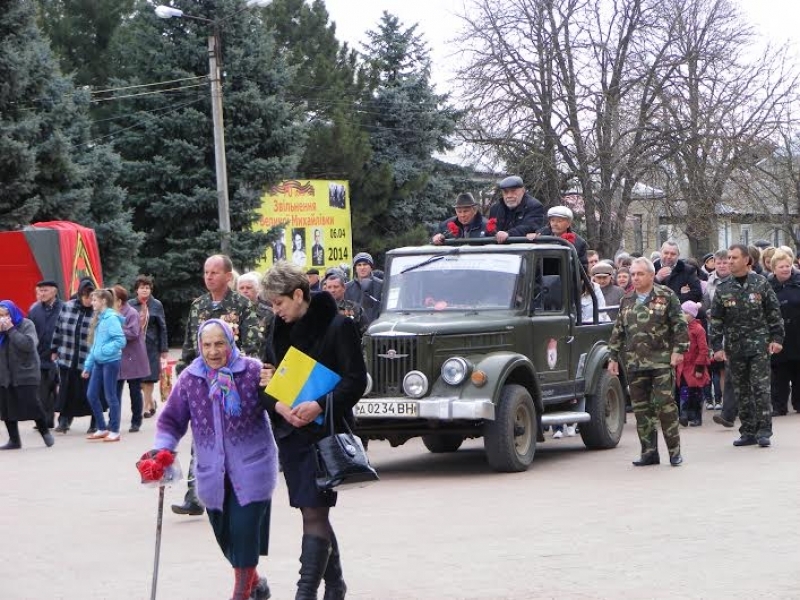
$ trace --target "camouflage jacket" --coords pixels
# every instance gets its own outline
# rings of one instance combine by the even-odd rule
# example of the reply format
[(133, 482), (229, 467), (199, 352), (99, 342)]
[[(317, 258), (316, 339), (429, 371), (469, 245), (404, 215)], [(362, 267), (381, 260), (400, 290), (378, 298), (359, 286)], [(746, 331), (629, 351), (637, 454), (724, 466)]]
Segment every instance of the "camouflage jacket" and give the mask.
[(218, 318), (229, 324), (233, 330), (239, 349), (246, 355), (253, 357), (258, 357), (263, 337), (256, 309), (248, 299), (239, 293), (230, 290), (217, 306), (213, 305), (210, 293), (206, 293), (194, 300), (190, 308), (181, 358), (176, 368), (176, 373), (187, 367), (199, 354), (197, 343), (197, 332), (200, 324), (211, 318)]
[(770, 342), (784, 343), (784, 325), (777, 296), (766, 278), (751, 271), (742, 285), (734, 276), (721, 282), (715, 292), (710, 312), (709, 329), (710, 344), (714, 352), (724, 349), (730, 355), (752, 356), (766, 351)]
[(359, 330), (359, 333), (363, 334), (369, 324), (362, 306), (351, 300), (344, 299), (341, 301), (337, 302), (337, 307), (340, 314), (353, 320), (356, 324)]
[(688, 351), (689, 344), (687, 323), (683, 315), (678, 298), (672, 290), (665, 286), (654, 284), (653, 289), (643, 303), (639, 303), (635, 290), (626, 294), (620, 302), (619, 311), (608, 345), (611, 360), (624, 363), (627, 370), (634, 371), (669, 368), (672, 353), (683, 354)]

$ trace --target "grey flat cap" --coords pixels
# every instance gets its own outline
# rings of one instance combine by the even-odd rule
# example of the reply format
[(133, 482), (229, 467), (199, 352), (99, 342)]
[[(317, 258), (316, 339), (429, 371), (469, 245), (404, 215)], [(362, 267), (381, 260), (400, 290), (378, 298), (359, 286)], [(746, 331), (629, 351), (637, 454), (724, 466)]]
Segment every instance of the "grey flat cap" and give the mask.
[(518, 176), (510, 176), (505, 178), (498, 182), (498, 187), (501, 189), (507, 189), (520, 188), (524, 187), (524, 184), (522, 178)]

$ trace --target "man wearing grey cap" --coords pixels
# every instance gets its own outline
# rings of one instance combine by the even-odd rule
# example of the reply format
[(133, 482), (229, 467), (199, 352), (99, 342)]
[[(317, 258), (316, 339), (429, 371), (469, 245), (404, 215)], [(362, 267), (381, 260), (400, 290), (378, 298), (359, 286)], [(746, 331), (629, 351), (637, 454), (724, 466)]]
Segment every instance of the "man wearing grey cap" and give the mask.
[(372, 274), (374, 263), (372, 256), (366, 252), (359, 252), (355, 257), (353, 262), (354, 270), (354, 279), (346, 284), (345, 298), (358, 304), (362, 307), (367, 323), (371, 323), (379, 315), (383, 281)]
[(521, 236), (538, 231), (544, 224), (544, 209), (543, 204), (526, 192), (522, 178), (518, 176), (509, 176), (497, 183), (503, 197), (502, 201), (495, 203), (490, 210), (489, 217), (496, 220), (496, 232), (495, 236), (498, 243), (503, 243), (510, 237)]
[(28, 317), (34, 324), (38, 340), (37, 350), (40, 358), (40, 365), (41, 375), (39, 391), (40, 397), (46, 416), (46, 421), (48, 428), (54, 428), (54, 413), (58, 380), (58, 367), (52, 359), (51, 345), (56, 325), (63, 303), (58, 296), (58, 286), (56, 282), (51, 280), (43, 280), (36, 284), (36, 294), (37, 300), (29, 309)]
[(468, 193), (463, 193), (458, 196), (454, 205), (456, 216), (443, 221), (439, 226), (437, 231), (432, 238), (432, 243), (438, 245), (443, 243), (445, 239), (460, 238), (477, 238), (485, 236), (487, 220), (480, 212), (472, 194)]

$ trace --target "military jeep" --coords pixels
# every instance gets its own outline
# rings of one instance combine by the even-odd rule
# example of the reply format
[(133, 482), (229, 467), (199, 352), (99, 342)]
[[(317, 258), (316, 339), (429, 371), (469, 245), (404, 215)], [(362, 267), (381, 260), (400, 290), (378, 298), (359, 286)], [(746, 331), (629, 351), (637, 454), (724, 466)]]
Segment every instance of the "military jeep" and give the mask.
[(455, 452), (467, 438), (483, 437), (488, 464), (497, 471), (514, 472), (526, 470), (533, 460), (537, 442), (544, 442), (544, 428), (561, 424), (578, 424), (583, 443), (590, 449), (605, 449), (617, 446), (624, 426), (626, 396), (621, 381), (606, 370), (611, 322), (601, 323), (596, 299), (592, 294), (592, 322), (582, 322), (579, 290), (589, 281), (571, 244), (558, 238), (542, 237), (534, 241), (515, 239), (501, 245), (484, 239), (448, 241), (448, 245), (401, 248), (388, 252), (380, 318), (373, 322), (363, 338), (369, 375), (367, 391), (355, 407), (358, 434), (365, 440), (388, 440), (394, 447), (420, 436), (430, 452)]

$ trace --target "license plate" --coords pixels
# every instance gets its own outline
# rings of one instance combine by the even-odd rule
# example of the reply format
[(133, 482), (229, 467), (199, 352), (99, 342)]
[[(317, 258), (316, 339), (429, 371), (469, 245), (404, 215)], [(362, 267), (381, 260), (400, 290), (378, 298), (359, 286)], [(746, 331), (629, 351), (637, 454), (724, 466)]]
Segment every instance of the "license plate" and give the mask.
[(354, 413), (356, 417), (368, 418), (394, 417), (399, 418), (414, 418), (419, 416), (419, 407), (417, 402), (403, 401), (361, 400), (355, 406)]

